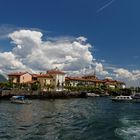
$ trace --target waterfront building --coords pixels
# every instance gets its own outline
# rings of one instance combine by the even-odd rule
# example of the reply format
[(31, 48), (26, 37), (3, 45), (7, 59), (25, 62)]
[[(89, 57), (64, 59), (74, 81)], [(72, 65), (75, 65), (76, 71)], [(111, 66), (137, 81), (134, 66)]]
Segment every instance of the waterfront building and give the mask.
[(65, 81), (66, 79), (65, 84), (67, 86), (91, 86), (98, 87), (102, 85), (103, 85), (104, 82), (103, 81), (98, 79), (95, 75), (84, 75), (86, 76), (78, 77), (66, 77)]
[(47, 71), (47, 74), (53, 77), (52, 84), (53, 86), (54, 84), (54, 90), (57, 91), (62, 91), (64, 87), (65, 83), (65, 79), (66, 75), (63, 71), (60, 71), (57, 67), (56, 69), (50, 70)]
[(44, 91), (52, 90), (54, 85), (52, 84), (53, 82), (53, 77), (51, 75), (47, 74), (39, 73), (41, 74), (32, 74), (32, 81), (40, 84), (40, 88), (43, 92)]
[(102, 80), (107, 87), (110, 88), (114, 89), (117, 88), (123, 88), (124, 89), (126, 87), (124, 82), (119, 81), (110, 79), (106, 79)]
[(56, 68), (56, 69), (49, 70), (45, 73), (33, 74), (31, 74), (27, 72), (19, 72), (8, 74), (9, 80), (12, 83), (26, 83), (29, 85), (36, 83), (40, 85), (40, 89), (43, 91), (53, 90), (56, 91), (62, 91), (64, 88), (64, 86), (70, 86), (74, 87), (79, 86), (93, 86), (99, 88), (97, 87), (105, 86), (105, 87), (114, 89), (117, 88), (125, 88), (125, 83), (124, 83), (120, 81), (109, 79), (105, 79), (101, 80), (96, 77), (95, 73), (93, 74), (76, 77), (66, 77), (66, 73), (63, 72)]
[(30, 73), (26, 72), (15, 72), (17, 73), (12, 73), (8, 74), (9, 81), (12, 83), (21, 83), (19, 84), (23, 83), (27, 83), (31, 81), (32, 81), (32, 75)]
[(32, 74), (32, 81), (40, 83), (41, 89), (41, 90), (45, 91), (47, 90), (62, 91), (65, 84), (65, 74), (64, 72), (59, 70), (60, 69), (51, 69), (53, 70), (49, 70), (45, 73), (36, 74)]
[(20, 83), (18, 84), (24, 83), (31, 84), (35, 83), (39, 83), (40, 85), (41, 90), (49, 90), (62, 91), (65, 84), (65, 73), (57, 69), (52, 69), (54, 70), (48, 70), (47, 73), (33, 74), (31, 74), (27, 72), (20, 72), (12, 73), (8, 74), (9, 81), (12, 83)]
[(65, 81), (65, 85), (68, 86), (74, 86), (72, 87), (81, 86), (93, 86), (99, 88), (97, 87), (105, 86), (105, 87), (114, 89), (117, 88), (125, 88), (125, 83), (120, 81), (109, 79), (105, 79), (101, 80), (99, 79), (94, 75), (84, 75), (86, 76), (76, 77), (66, 77)]

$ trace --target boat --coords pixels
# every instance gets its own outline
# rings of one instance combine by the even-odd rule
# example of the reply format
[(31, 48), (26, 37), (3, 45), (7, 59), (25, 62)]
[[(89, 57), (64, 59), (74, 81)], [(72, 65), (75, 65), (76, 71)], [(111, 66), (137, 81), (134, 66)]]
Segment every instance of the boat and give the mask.
[(133, 101), (133, 98), (130, 96), (124, 96), (120, 95), (120, 96), (113, 97), (112, 100), (113, 101), (119, 102), (121, 101), (125, 102), (123, 101), (128, 102)]
[(87, 93), (87, 96), (90, 97), (99, 97), (100, 95), (93, 93)]
[(135, 94), (131, 96), (133, 99), (140, 99), (140, 94)]
[(134, 102), (140, 102), (140, 94), (135, 94), (131, 96)]
[(12, 96), (10, 99), (11, 103), (24, 104), (31, 104), (31, 101), (25, 98), (25, 96)]

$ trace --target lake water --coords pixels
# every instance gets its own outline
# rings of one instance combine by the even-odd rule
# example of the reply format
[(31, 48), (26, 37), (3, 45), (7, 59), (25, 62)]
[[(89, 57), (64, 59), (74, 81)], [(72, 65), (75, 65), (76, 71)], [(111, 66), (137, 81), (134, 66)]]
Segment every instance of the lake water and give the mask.
[(108, 97), (98, 97), (96, 98), (89, 98), (67, 99), (45, 100), (32, 100), (32, 104), (28, 105), (23, 105), (13, 104), (6, 100), (0, 100), (0, 140), (11, 140), (9, 139), (18, 140), (140, 140), (140, 103), (112, 103)]

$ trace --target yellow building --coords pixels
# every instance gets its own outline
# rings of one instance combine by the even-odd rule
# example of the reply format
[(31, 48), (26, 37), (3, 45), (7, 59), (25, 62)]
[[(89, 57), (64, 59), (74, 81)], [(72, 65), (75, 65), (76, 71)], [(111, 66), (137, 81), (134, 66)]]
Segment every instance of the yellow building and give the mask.
[(47, 91), (48, 90), (52, 90), (54, 86), (53, 83), (53, 77), (51, 75), (45, 74), (36, 74), (36, 78), (38, 78), (36, 80), (40, 83), (41, 89), (42, 90)]
[(40, 83), (41, 89), (42, 90), (46, 91), (48, 90), (52, 90), (59, 91), (63, 90), (63, 88), (65, 84), (65, 73), (57, 69), (53, 69), (53, 70), (46, 71), (48, 72), (45, 74), (42, 73), (38, 74), (33, 74), (32, 77), (33, 81), (36, 81)]

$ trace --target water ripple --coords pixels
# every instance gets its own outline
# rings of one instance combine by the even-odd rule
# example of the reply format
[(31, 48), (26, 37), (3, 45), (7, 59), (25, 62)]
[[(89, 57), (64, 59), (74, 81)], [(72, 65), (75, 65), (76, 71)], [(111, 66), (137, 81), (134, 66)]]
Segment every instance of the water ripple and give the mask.
[(118, 128), (115, 130), (116, 134), (122, 138), (122, 139), (127, 140), (140, 140), (140, 120), (135, 119), (133, 118), (132, 120), (131, 116), (129, 117), (127, 117), (120, 119), (120, 121), (122, 125), (121, 126), (123, 127)]
[(64, 100), (66, 99), (48, 100), (33, 100), (31, 105), (28, 106), (24, 105), (11, 104), (9, 101), (0, 101), (0, 140), (32, 140), (30, 139), (37, 140), (96, 140), (140, 140), (140, 112), (138, 112), (138, 107), (139, 109), (140, 104), (113, 104), (109, 98), (88, 98), (86, 99), (72, 99)]

